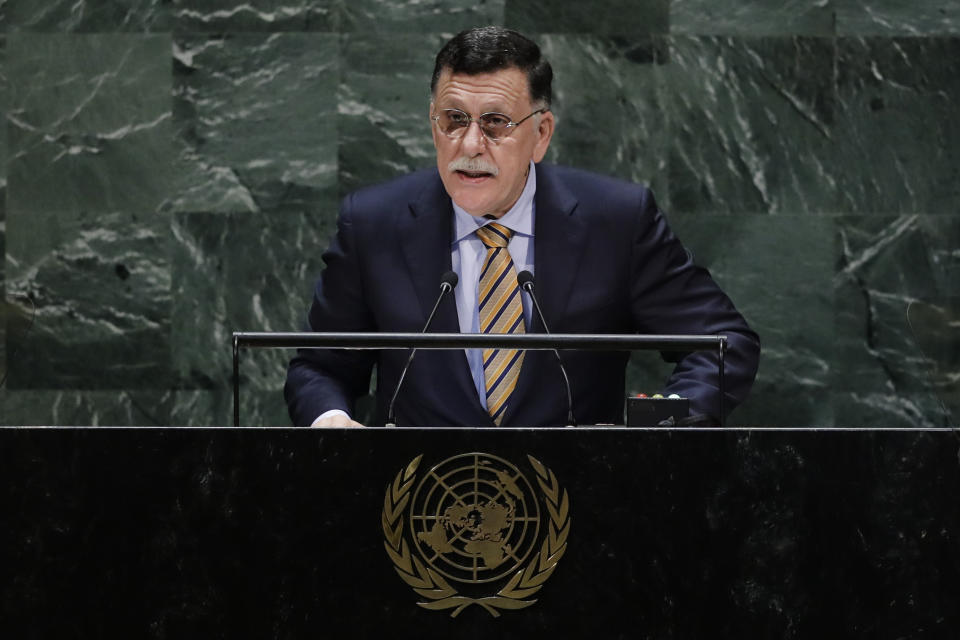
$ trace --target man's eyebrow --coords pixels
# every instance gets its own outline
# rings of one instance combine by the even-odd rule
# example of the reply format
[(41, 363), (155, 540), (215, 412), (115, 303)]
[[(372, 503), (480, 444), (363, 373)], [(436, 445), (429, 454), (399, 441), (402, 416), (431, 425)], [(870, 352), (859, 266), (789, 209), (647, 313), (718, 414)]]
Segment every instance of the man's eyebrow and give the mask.
[(443, 109), (447, 109), (452, 108), (460, 110), (465, 111), (464, 105), (459, 99), (455, 98), (440, 98), (440, 99), (433, 101), (437, 108)]
[[(432, 101), (437, 108), (445, 109), (448, 108), (455, 108), (465, 112), (468, 111), (461, 96), (452, 96), (448, 95), (435, 97)], [(507, 102), (499, 102), (503, 97), (494, 97), (491, 102), (485, 103), (480, 112), (481, 113), (493, 112), (502, 113), (507, 113)]]

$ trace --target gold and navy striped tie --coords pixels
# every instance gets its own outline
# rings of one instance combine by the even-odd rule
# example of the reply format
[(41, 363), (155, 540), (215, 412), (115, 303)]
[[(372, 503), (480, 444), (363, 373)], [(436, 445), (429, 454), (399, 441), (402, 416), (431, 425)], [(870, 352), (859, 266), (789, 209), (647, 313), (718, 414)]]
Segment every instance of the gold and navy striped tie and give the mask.
[[(480, 276), (478, 290), (479, 327), (482, 333), (525, 333), (524, 320), (516, 270), (507, 248), (512, 230), (497, 223), (490, 223), (475, 232), (487, 248), (487, 254)], [(483, 360), (488, 413), (499, 427), (515, 386), (525, 353), (520, 350), (484, 349)]]

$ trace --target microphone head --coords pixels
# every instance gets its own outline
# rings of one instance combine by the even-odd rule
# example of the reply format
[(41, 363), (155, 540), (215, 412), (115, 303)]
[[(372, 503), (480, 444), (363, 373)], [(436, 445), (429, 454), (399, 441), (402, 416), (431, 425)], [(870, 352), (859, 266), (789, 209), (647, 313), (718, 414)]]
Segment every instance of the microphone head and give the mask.
[(517, 279), (518, 284), (522, 289), (526, 289), (533, 286), (534, 277), (532, 273), (528, 270), (524, 270), (518, 274)]
[(450, 287), (448, 288), (452, 289), (456, 287), (459, 279), (457, 274), (452, 270), (444, 273), (441, 277), (441, 288)]

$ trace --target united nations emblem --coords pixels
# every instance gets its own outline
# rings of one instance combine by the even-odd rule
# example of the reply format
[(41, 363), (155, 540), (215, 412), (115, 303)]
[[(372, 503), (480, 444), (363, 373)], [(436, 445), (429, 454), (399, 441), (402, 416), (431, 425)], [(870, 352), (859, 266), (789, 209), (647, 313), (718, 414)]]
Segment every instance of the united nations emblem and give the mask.
[[(537, 484), (533, 485), (519, 468), (503, 458), (483, 453), (469, 453), (452, 457), (437, 464), (417, 479), (422, 454), (410, 462), (386, 489), (382, 521), (386, 549), (400, 577), (424, 600), (416, 604), (430, 610), (451, 610), (452, 618), (474, 603), (498, 618), (501, 609), (522, 609), (535, 603), (534, 595), (551, 575), (565, 551), (570, 526), (568, 493), (561, 489), (553, 473), (532, 456), (527, 456)], [(548, 516), (541, 518), (541, 500)]]

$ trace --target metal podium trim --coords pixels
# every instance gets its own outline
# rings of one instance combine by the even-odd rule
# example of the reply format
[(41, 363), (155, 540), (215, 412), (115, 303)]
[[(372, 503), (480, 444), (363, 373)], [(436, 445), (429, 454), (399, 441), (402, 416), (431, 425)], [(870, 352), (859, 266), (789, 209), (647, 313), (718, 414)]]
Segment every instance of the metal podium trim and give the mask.
[(240, 427), (239, 376), (239, 352), (241, 348), (333, 348), (363, 350), (378, 349), (437, 349), (502, 348), (532, 350), (592, 350), (615, 351), (652, 350), (665, 351), (706, 351), (717, 350), (719, 359), (718, 378), (720, 425), (725, 427), (724, 408), (724, 356), (728, 346), (727, 336), (721, 335), (526, 334), (401, 333), (352, 332), (233, 332), (232, 337), (233, 359), (233, 408), (234, 426)]

